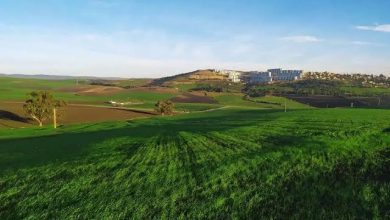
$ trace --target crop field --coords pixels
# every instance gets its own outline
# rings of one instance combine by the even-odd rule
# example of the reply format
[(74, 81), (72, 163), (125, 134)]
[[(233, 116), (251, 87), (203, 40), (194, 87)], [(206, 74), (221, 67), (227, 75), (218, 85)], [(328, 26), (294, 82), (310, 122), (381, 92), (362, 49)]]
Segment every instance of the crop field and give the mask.
[(127, 121), (66, 125), (56, 130), (48, 128), (26, 128), (17, 130), (0, 129), (0, 219), (59, 219), (137, 219), (164, 218), (177, 219), (209, 218), (228, 219), (232, 218), (301, 219), (385, 219), (390, 217), (390, 110), (370, 109), (305, 109), (284, 111), (275, 109), (227, 108), (214, 111)]
[[(58, 110), (58, 124), (71, 124), (91, 122), (108, 121), (123, 120), (127, 120), (137, 118), (150, 117), (154, 115), (154, 112), (143, 111), (121, 108), (117, 108), (101, 106), (72, 104)], [(16, 128), (25, 127), (36, 126), (36, 123), (31, 119), (29, 119), (23, 110), (22, 103), (14, 102), (0, 102), (0, 128)], [(47, 121), (43, 124), (51, 124), (51, 121)]]
[(353, 86), (348, 87), (344, 86), (345, 87), (341, 87), (341, 90), (346, 93), (350, 93), (353, 95), (358, 96), (362, 96), (379, 95), (385, 95), (389, 96), (390, 94), (390, 89), (388, 88), (367, 88), (351, 87)]
[[(7, 128), (28, 127), (35, 123), (31, 120), (28, 120), (22, 108), (22, 104), (27, 98), (27, 94), (32, 91), (41, 90), (50, 91), (56, 99), (60, 99), (67, 102), (68, 106), (61, 111), (61, 116), (58, 121), (62, 124), (92, 122), (118, 120), (123, 120), (147, 116), (143, 113), (153, 111), (157, 101), (162, 100), (172, 100), (175, 104), (175, 110), (180, 113), (198, 112), (232, 106), (247, 108), (266, 108), (279, 109), (284, 108), (284, 103), (287, 103), (287, 109), (302, 108), (307, 108), (308, 106), (282, 97), (268, 96), (251, 100), (244, 100), (244, 93), (212, 92), (195, 92), (181, 91), (175, 88), (154, 86), (143, 86), (148, 80), (125, 80), (107, 81), (116, 86), (89, 85), (84, 81), (74, 79), (62, 80), (54, 80), (32, 79), (5, 77), (0, 77), (0, 128)], [(126, 103), (119, 106), (130, 109), (128, 111), (111, 109), (112, 105), (107, 103), (111, 101)], [(143, 85), (140, 87), (132, 87), (137, 85)], [(132, 88), (126, 88), (127, 85)], [(105, 109), (101, 107), (108, 107)]]
[[(249, 97), (238, 91), (223, 92), (189, 91), (203, 84), (178, 84), (174, 87), (144, 86), (149, 80), (112, 81), (115, 86), (80, 84), (74, 80), (52, 80), (22, 79), (2, 77), (0, 84), (0, 219), (18, 219), (23, 218), (38, 219), (69, 218), (86, 219), (143, 219), (158, 218), (181, 219), (207, 218), (228, 219), (234, 218), (247, 219), (261, 218), (274, 219), (390, 218), (390, 110), (349, 108), (317, 109), (305, 104), (307, 100), (268, 95), (259, 97)], [(26, 94), (34, 90), (49, 90), (56, 98), (68, 101), (68, 106), (59, 110), (59, 129), (52, 129), (49, 122), (42, 128), (34, 128), (34, 122), (27, 118), (22, 108)], [(174, 102), (175, 116), (156, 116), (152, 111), (157, 100), (170, 100)], [(361, 100), (365, 106), (387, 105), (387, 98), (369, 97)], [(119, 108), (114, 108), (108, 104), (110, 100), (127, 103)], [(324, 97), (320, 97), (319, 103), (324, 103)], [(332, 96), (328, 103), (336, 101)]]
[(330, 107), (350, 107), (352, 102), (354, 107), (371, 108), (385, 108), (390, 109), (390, 96), (378, 97), (353, 97), (337, 96), (315, 95), (285, 95), (286, 97), (299, 103), (306, 103), (311, 106), (323, 108)]
[(64, 100), (71, 103), (77, 103), (100, 104), (112, 100), (123, 102), (138, 102), (142, 101), (144, 107), (153, 108), (153, 106), (159, 99), (168, 99), (173, 97), (176, 95), (160, 91), (148, 90), (143, 90), (125, 89), (117, 87), (86, 85), (77, 85), (75, 80), (52, 80), (30, 79), (24, 79), (4, 77), (0, 77), (0, 101), (24, 101), (26, 98), (28, 93), (35, 90), (46, 90), (52, 92), (56, 98)]
[(227, 220), (353, 220), (357, 219), (390, 220), (390, 0), (365, 1), (309, 0), (247, 0), (185, 0), (156, 1), (128, 0), (0, 0), (0, 220), (167, 220), (194, 220), (198, 219)]

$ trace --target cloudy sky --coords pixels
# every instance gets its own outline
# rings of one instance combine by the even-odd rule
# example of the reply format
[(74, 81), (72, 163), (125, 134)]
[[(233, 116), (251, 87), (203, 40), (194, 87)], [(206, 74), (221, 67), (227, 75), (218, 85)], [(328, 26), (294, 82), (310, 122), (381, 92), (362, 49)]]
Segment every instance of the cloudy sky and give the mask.
[(384, 0), (239, 0), (185, 0), (59, 0), (0, 0), (0, 73), (113, 76), (130, 77), (154, 77), (171, 75), (196, 69), (209, 68), (249, 70), (261, 70), (276, 67), (311, 70), (345, 72), (381, 73), (390, 74), (390, 0)]

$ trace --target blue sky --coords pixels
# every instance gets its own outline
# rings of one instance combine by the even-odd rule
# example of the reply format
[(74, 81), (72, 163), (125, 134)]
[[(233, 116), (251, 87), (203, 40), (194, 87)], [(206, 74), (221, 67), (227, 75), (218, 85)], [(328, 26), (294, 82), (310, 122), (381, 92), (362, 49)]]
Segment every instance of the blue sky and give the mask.
[(122, 0), (38, 0), (0, 0), (0, 72), (4, 73), (85, 75), (135, 77), (154, 77), (171, 75), (196, 69), (210, 68), (248, 70), (262, 70), (273, 67), (277, 67), (321, 71), (380, 73), (390, 75), (390, 0), (242, 0), (196, 0), (191, 1), (171, 0)]

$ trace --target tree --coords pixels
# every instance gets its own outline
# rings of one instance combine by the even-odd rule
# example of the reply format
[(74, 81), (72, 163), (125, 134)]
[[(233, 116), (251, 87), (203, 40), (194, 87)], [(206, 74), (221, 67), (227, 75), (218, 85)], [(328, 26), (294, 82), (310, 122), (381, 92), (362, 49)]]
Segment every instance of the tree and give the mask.
[(56, 128), (56, 120), (57, 116), (56, 109), (67, 104), (63, 101), (59, 100), (55, 100), (50, 92), (46, 91), (34, 91), (28, 94), (30, 98), (24, 102), (26, 103), (22, 106), (27, 114), (38, 123), (40, 127), (42, 126), (43, 122), (47, 120), (48, 119), (53, 118), (54, 122), (54, 128)]
[(160, 100), (155, 104), (155, 108), (156, 112), (157, 112), (162, 115), (169, 115), (173, 114), (173, 110), (174, 106), (173, 102), (169, 100), (162, 101)]

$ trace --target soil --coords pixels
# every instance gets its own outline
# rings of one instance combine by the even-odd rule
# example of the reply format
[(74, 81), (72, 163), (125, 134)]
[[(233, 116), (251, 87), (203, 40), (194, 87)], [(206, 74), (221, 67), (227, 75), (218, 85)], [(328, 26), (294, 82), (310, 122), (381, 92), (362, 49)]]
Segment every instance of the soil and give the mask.
[[(146, 112), (120, 108), (106, 107), (83, 105), (70, 104), (70, 105), (58, 110), (59, 117), (57, 122), (60, 124), (71, 124), (75, 123), (98, 122), (105, 121), (126, 120), (143, 117), (149, 117), (153, 116), (153, 113)], [(36, 124), (35, 122), (28, 118), (25, 114), (22, 107), (23, 103), (4, 102), (0, 102), (0, 128), (11, 127), (11, 128), (22, 127), (28, 127)]]

